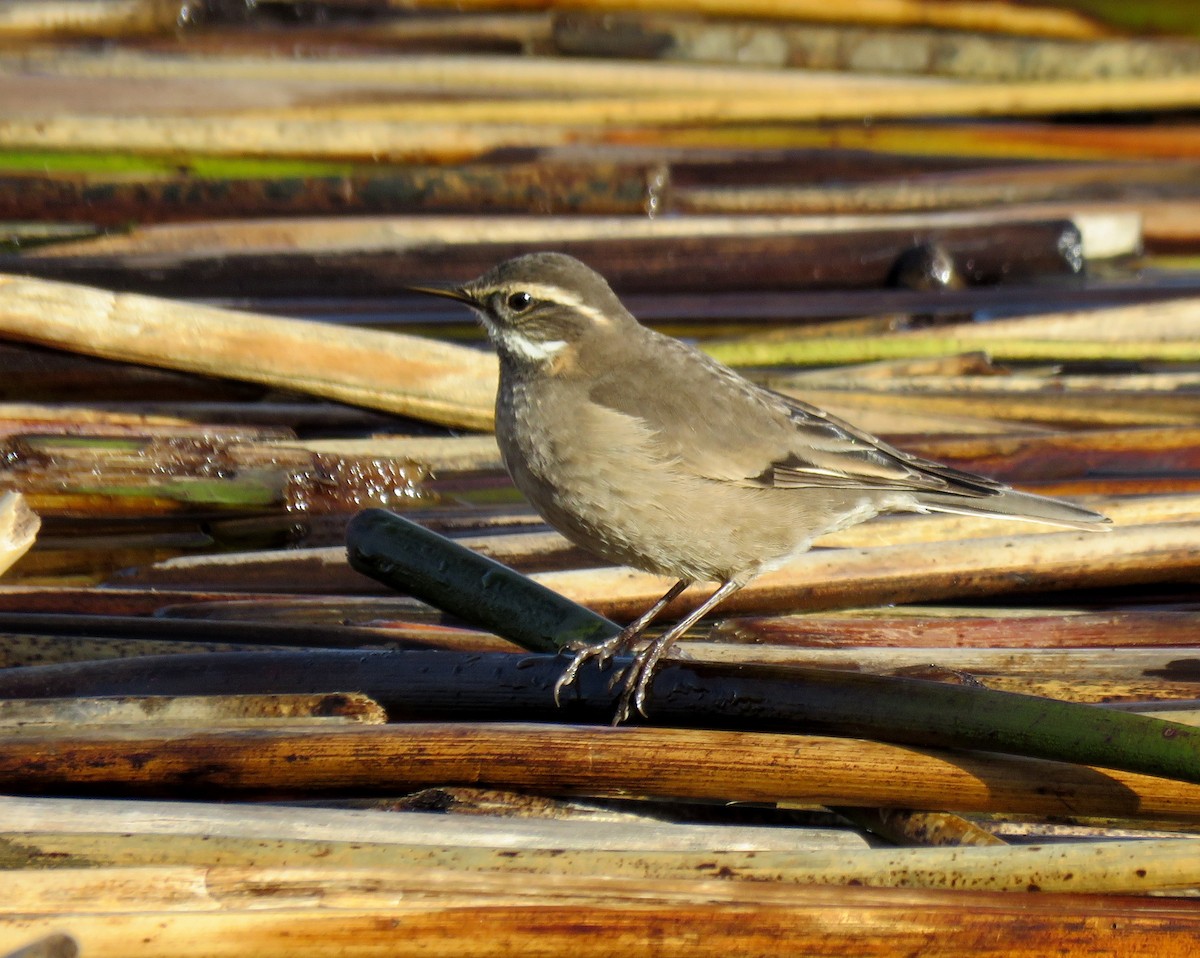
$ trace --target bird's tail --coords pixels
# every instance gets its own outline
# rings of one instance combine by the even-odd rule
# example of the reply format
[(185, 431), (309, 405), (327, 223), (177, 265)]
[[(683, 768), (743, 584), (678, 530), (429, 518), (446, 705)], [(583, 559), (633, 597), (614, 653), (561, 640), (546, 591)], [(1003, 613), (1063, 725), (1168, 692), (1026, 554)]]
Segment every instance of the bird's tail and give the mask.
[(1111, 530), (1111, 520), (1104, 515), (1065, 501), (1005, 488), (993, 495), (976, 498), (953, 494), (923, 493), (917, 499), (927, 511), (932, 512), (1023, 520), (1090, 531), (1106, 532)]

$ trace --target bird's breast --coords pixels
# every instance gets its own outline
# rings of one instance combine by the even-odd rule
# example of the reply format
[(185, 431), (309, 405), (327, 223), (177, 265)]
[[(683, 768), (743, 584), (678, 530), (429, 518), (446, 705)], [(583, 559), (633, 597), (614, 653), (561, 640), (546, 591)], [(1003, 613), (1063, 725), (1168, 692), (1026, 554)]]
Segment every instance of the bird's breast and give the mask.
[(527, 382), (519, 381), (501, 385), (496, 412), (497, 439), (506, 466), (516, 485), (543, 514), (565, 511), (588, 519), (612, 513), (621, 504), (625, 511), (636, 511), (640, 500), (662, 494), (672, 483), (670, 466), (655, 453), (652, 432), (637, 419), (606, 408), (592, 401), (584, 389), (574, 389), (570, 383)]

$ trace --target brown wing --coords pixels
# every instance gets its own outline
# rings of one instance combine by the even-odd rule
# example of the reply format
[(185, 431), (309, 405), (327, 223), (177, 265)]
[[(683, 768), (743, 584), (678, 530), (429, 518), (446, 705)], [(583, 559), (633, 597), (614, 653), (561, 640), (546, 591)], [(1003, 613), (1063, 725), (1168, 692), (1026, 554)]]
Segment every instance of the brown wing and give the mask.
[(711, 479), (761, 487), (799, 488), (812, 487), (869, 489), (956, 494), (971, 497), (996, 495), (1005, 486), (909, 455), (820, 410), (754, 384), (684, 343), (640, 328), (649, 339), (634, 349), (623, 350), (620, 370), (591, 368), (591, 399), (646, 424), (655, 436), (655, 445), (664, 462), (676, 462), (697, 474)]
[(951, 493), (971, 497), (996, 495), (1008, 487), (997, 481), (958, 470), (899, 450), (877, 438), (813, 406), (775, 393), (788, 408), (797, 434), (797, 450), (769, 465), (769, 475), (761, 477), (765, 484), (787, 488), (853, 485), (872, 489)]

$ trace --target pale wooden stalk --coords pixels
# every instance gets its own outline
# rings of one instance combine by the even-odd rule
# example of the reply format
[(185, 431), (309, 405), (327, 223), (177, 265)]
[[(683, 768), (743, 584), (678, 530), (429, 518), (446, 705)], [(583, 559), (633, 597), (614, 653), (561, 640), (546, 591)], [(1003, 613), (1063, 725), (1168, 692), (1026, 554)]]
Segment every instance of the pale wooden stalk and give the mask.
[(996, 37), (934, 29), (903, 29), (841, 24), (785, 23), (629, 13), (625, 14), (580, 14), (556, 25), (555, 37), (563, 51), (576, 55), (607, 49), (612, 36), (628, 37), (631, 49), (653, 39), (659, 57), (686, 62), (715, 62), (765, 66), (927, 75), (973, 79), (1040, 80), (1129, 75), (1174, 75), (1197, 63), (1196, 51), (1171, 38), (1158, 39), (1114, 37), (1089, 43), (1026, 37)]
[(485, 41), (489, 47), (499, 44), (524, 51), (549, 50), (553, 44), (553, 11), (546, 9), (515, 13), (505, 9), (497, 12), (468, 13), (458, 12), (450, 18), (443, 14), (406, 10), (398, 17), (366, 18), (345, 31), (347, 35), (367, 41), (402, 42), (404, 50), (431, 49), (449, 40), (454, 43), (476, 39)]
[[(269, 218), (244, 221), (162, 224), (70, 243), (45, 245), (29, 251), (23, 258), (153, 256), (160, 264), (165, 258), (207, 258), (219, 255), (316, 252), (361, 252), (403, 250), (416, 246), (474, 244), (483, 236), (495, 243), (553, 243), (584, 240), (686, 237), (733, 237), (751, 235), (821, 234), (881, 230), (949, 229), (1029, 220), (1021, 205), (994, 210), (812, 215), (712, 215), (652, 218), (633, 216), (475, 216), (461, 215)], [(1076, 221), (1086, 250), (1095, 255), (1131, 252), (1139, 234), (1136, 215), (1124, 213), (1081, 216)], [(1124, 238), (1116, 245), (1108, 238), (1115, 232)], [(1149, 305), (1140, 309), (1147, 314), (1155, 308)]]
[(56, 115), (31, 119), (11, 117), (0, 123), (0, 147), (18, 149), (130, 150), (143, 153), (334, 157), (409, 159), (475, 155), (504, 146), (550, 146), (582, 141), (602, 141), (606, 129), (796, 123), (870, 118), (1032, 116), (1069, 111), (1096, 112), (1193, 108), (1200, 100), (1200, 76), (1049, 83), (968, 83), (912, 87), (901, 90), (837, 90), (811, 97), (696, 94), (655, 97), (522, 101), (519, 124), (514, 125), (511, 99), (422, 103), (321, 116), (130, 117), (126, 116)]
[(820, 147), (899, 152), (925, 156), (946, 154), (1004, 159), (1020, 157), (1043, 162), (1049, 158), (1070, 160), (1131, 159), (1196, 159), (1200, 145), (1199, 130), (1181, 123), (1159, 128), (1143, 124), (1124, 127), (1011, 122), (989, 128), (975, 123), (908, 123), (898, 121), (882, 126), (845, 121), (814, 126), (752, 125), (733, 129), (709, 125), (656, 130), (652, 140), (658, 145), (688, 148), (707, 147), (807, 148)]
[[(953, 680), (966, 675), (994, 690), (1093, 704), (1123, 701), (1189, 699), (1196, 691), (1194, 677), (1179, 666), (1180, 650), (1139, 649), (1135, 650), (1080, 649), (1058, 652), (1048, 648), (1034, 650), (997, 647), (985, 650), (940, 648), (880, 649), (864, 646), (849, 650), (807, 649), (793, 645), (748, 644), (687, 641), (682, 650), (697, 661), (813, 667)], [(1198, 724), (1193, 712), (1188, 714), (1185, 724)]]
[[(994, 363), (984, 351), (978, 350), (955, 355), (912, 359), (903, 359), (860, 364), (849, 368), (800, 370), (784, 376), (771, 376), (763, 381), (768, 383), (787, 381), (797, 385), (837, 385), (849, 381), (865, 385), (890, 382), (896, 379), (907, 379), (914, 382), (923, 382), (931, 378), (952, 378), (971, 381), (998, 376), (1014, 377), (1018, 374)], [(846, 322), (837, 320), (777, 332), (775, 338), (789, 338), (801, 335), (818, 338), (831, 332), (856, 332), (841, 325)], [(885, 319), (878, 328), (862, 331), (867, 335), (889, 333)], [(1053, 375), (1058, 371), (1053, 368), (1041, 372), (1043, 376)], [(1031, 377), (1036, 376), (1037, 371), (1025, 371), (1024, 375)]]
[[(580, 9), (592, 12), (682, 12), (732, 18), (741, 17), (904, 26), (912, 25), (1036, 36), (1055, 36), (1080, 39), (1103, 36), (1109, 32), (1098, 22), (1077, 12), (1042, 5), (1020, 6), (1004, 3), (981, 3), (964, 0), (930, 3), (923, 0), (865, 0), (845, 9), (830, 6), (817, 0), (558, 0), (555, 9)], [(417, 6), (422, 9), (452, 9), (467, 11), (522, 8), (543, 9), (545, 0), (422, 0)], [(408, 10), (414, 5), (406, 0), (385, 0), (387, 5)]]
[(468, 435), (449, 437), (423, 436), (399, 437), (383, 436), (366, 439), (347, 438), (329, 439), (290, 439), (279, 443), (283, 447), (304, 449), (311, 452), (349, 457), (380, 457), (404, 459), (427, 465), (435, 474), (502, 469), (503, 465), (495, 439), (490, 435)]
[(1189, 342), (1200, 338), (1200, 297), (1186, 297), (1164, 302), (1144, 303), (1093, 310), (1077, 310), (998, 320), (984, 324), (959, 324), (939, 330), (925, 330), (896, 334), (906, 338), (937, 338), (945, 333), (967, 341), (1014, 339), (1023, 340), (1089, 340), (1104, 345), (1128, 342)]
[[(848, 382), (843, 388), (788, 387), (785, 383), (773, 383), (774, 388), (824, 409), (869, 409), (969, 416), (992, 421), (1030, 422), (1059, 427), (1114, 428), (1140, 426), (1186, 426), (1200, 421), (1200, 394), (1188, 391), (1088, 390), (1016, 390), (1007, 393), (1000, 388), (965, 391), (921, 389), (905, 392), (872, 386), (864, 389)], [(1128, 343), (1115, 347), (1090, 343), (1053, 343), (1043, 343), (1046, 359), (1057, 353), (1069, 359), (1079, 346), (1099, 359), (1121, 351)], [(1155, 342), (1137, 345), (1140, 355), (1150, 358), (1157, 354), (1183, 352), (1200, 362), (1200, 341), (1181, 345), (1181, 351)], [(996, 352), (1002, 353), (1006, 346), (998, 344)], [(848, 418), (857, 422), (857, 413)]]
[[(379, 592), (379, 584), (348, 567), (345, 546), (335, 546), (174, 557), (120, 572), (120, 584), (165, 587), (203, 582), (209, 588), (243, 589), (251, 586), (262, 591), (276, 588), (282, 591), (291, 591), (309, 584), (326, 592)], [(557, 532), (539, 532), (471, 535), (455, 538), (459, 544), (514, 567), (525, 568), (536, 562), (543, 568), (572, 560), (579, 564), (580, 550)]]
[[(752, 611), (758, 613), (868, 606), (879, 603), (932, 601), (1007, 593), (1017, 586), (1023, 591), (1105, 587), (1189, 576), (1200, 570), (1200, 522), (1194, 520), (1119, 528), (1107, 535), (1084, 532), (1061, 532), (943, 542), (934, 550), (924, 542), (865, 549), (850, 548), (813, 551), (800, 556), (776, 571), (765, 573), (720, 606), (725, 613)], [(542, 573), (533, 578), (571, 599), (615, 619), (633, 619), (663, 594), (671, 583), (663, 578), (623, 568)], [(669, 610), (676, 615), (713, 591), (711, 585), (691, 588)]]
[[(357, 619), (359, 623), (380, 619), (375, 610), (384, 609), (386, 617), (416, 615), (421, 607), (414, 601), (402, 598), (387, 599), (322, 596), (308, 600), (297, 597), (282, 598), (278, 594), (214, 592), (187, 590), (167, 591), (113, 586), (97, 589), (94, 585), (75, 583), (48, 585), (15, 583), (0, 586), (0, 609), (9, 612), (38, 612), (101, 615), (158, 615), (218, 621), (252, 621), (274, 623), (330, 623), (330, 608), (339, 610), (331, 620), (341, 625), (343, 611), (357, 609), (366, 613)], [(114, 643), (133, 640), (109, 639)]]
[(909, 606), (775, 617), (741, 616), (715, 625), (709, 637), (713, 640), (799, 646), (803, 648), (924, 648), (936, 658), (935, 650), (943, 648), (978, 648), (1003, 647), (1027, 649), (1046, 648), (1179, 648), (1193, 645), (1200, 622), (1200, 613), (1174, 610), (1169, 611), (1134, 609), (1111, 612), (1096, 612), (1070, 608), (1008, 608)]
[(1042, 814), (1109, 815), (1200, 821), (1200, 786), (1138, 774), (989, 754), (986, 761), (964, 758), (961, 753), (831, 737), (670, 729), (530, 725), (417, 723), (328, 729), (240, 729), (230, 732), (177, 729), (52, 730), (0, 735), (0, 780), (6, 790), (104, 786), (147, 789), (217, 787), (228, 790), (406, 789), (466, 781), (488, 787), (611, 795), (638, 794), (699, 799), (857, 805)]
[[(274, 844), (224, 841), (220, 852), (198, 861), (133, 861), (135, 869), (96, 862), (92, 866), (40, 871), (29, 869), (0, 872), (0, 887), (9, 895), (6, 908), (30, 915), (66, 909), (82, 913), (158, 907), (171, 911), (203, 910), (213, 906), (229, 908), (255, 896), (255, 886), (301, 895), (303, 883), (317, 879), (325, 890), (324, 907), (348, 907), (347, 894), (362, 895), (367, 906), (371, 895), (421, 894), (418, 884), (447, 870), (467, 881), (488, 883), (506, 874), (541, 882), (559, 878), (572, 885), (603, 875), (605, 880), (686, 881), (701, 875), (720, 875), (732, 881), (904, 888), (946, 888), (1000, 892), (1144, 893), (1200, 887), (1200, 839), (1173, 838), (1017, 847), (870, 849), (813, 849), (800, 852), (627, 852), (527, 848), (515, 851), (483, 848), (391, 845), (365, 846), (286, 842)], [(112, 854), (87, 836), (33, 836), (38, 846), (95, 850), (102, 860)], [(141, 841), (149, 836), (131, 835), (113, 841), (119, 856), (122, 845), (156, 850), (152, 858), (176, 857), (168, 843)], [(184, 856), (202, 854), (204, 845), (175, 838)], [(199, 870), (206, 869), (207, 883), (189, 880)]]
[(82, 405), (11, 403), (0, 402), (0, 436), (19, 435), (34, 433), (40, 436), (79, 433), (91, 436), (131, 436), (162, 435), (245, 441), (294, 440), (291, 431), (280, 426), (206, 423), (181, 415), (171, 415), (140, 411), (126, 411)]
[[(281, 646), (175, 640), (107, 638), (103, 637), (17, 634), (3, 634), (3, 641), (0, 645), (0, 668), (7, 668), (154, 655), (217, 653), (241, 651), (261, 651), (267, 648), (285, 649)], [(51, 591), (62, 592), (49, 586)], [(55, 577), (61, 582), (63, 577)]]
[[(119, 575), (121, 585), (178, 586), (201, 582), (209, 589), (268, 589), (274, 580), (311, 583), (331, 592), (378, 591), (378, 587), (348, 566), (344, 546), (242, 552), (168, 558)], [(864, 548), (988, 538), (1019, 530), (1037, 536), (1038, 526), (1014, 520), (945, 515), (917, 516), (902, 515), (884, 517), (819, 538), (817, 545), (826, 548)], [(555, 563), (577, 557), (579, 549), (558, 533), (550, 530), (522, 533), (481, 533), (456, 537), (459, 544), (507, 564), (522, 566), (535, 561)], [(1123, 499), (1090, 499), (1089, 504), (1122, 525), (1183, 521), (1200, 521), (1200, 494)]]
[(1200, 202), (1181, 198), (1176, 200), (1143, 201), (1137, 205), (1143, 219), (1143, 234), (1147, 244), (1160, 247), (1168, 245), (1194, 245), (1200, 237)]
[(568, 953), (584, 958), (653, 951), (662, 958), (725, 958), (729, 955), (813, 954), (889, 958), (899, 952), (937, 958), (970, 954), (979, 958), (1040, 958), (1052, 952), (1153, 955), (1157, 958), (1191, 958), (1200, 926), (1192, 903), (1103, 896), (1009, 896), (975, 892), (859, 889), (701, 881), (656, 884), (615, 881), (580, 889), (558, 881), (513, 883), (506, 877), (489, 882), (428, 876), (427, 898), (402, 896), (372, 908), (320, 908), (310, 886), (307, 908), (284, 899), (273, 907), (231, 905), (220, 911), (167, 913), (148, 911), (7, 918), (0, 921), (0, 947), (12, 947), (67, 925), (90, 958), (222, 958), (250, 954), (263, 958), (320, 958), (353, 954), (359, 958), (408, 956), (470, 958), (518, 954), (553, 955)]
[(35, 243), (76, 240), (97, 235), (99, 231), (94, 225), (88, 224), (60, 223), (49, 223), (21, 221), (17, 222), (4, 222), (3, 225), (8, 243)]
[[(1061, 112), (1115, 112), (1136, 109), (1193, 109), (1200, 100), (1200, 77), (1184, 76), (1164, 78), (1132, 78), (1032, 83), (1002, 83), (982, 82), (899, 84), (900, 89), (852, 84), (850, 89), (835, 87), (809, 99), (794, 100), (793, 95), (772, 91), (762, 96), (752, 87), (744, 99), (741, 90), (684, 94), (669, 91), (660, 97), (617, 98), (605, 97), (526, 99), (521, 101), (520, 122), (533, 126), (588, 127), (651, 127), (670, 124), (712, 124), (833, 121), (855, 118), (907, 118), (917, 116), (1027, 116)], [(315, 122), (349, 122), (431, 124), (509, 124), (515, 113), (511, 99), (463, 99), (450, 102), (415, 102), (334, 108), (290, 108), (260, 113), (261, 118)]]
[[(157, 116), (221, 115), (262, 110), (267, 105), (282, 108), (305, 103), (313, 88), (299, 82), (266, 84), (260, 87), (236, 80), (220, 79), (194, 81), (169, 79), (147, 80), (119, 77), (103, 78), (39, 75), (43, 66), (54, 62), (42, 59), (33, 73), (19, 67), (5, 69), (4, 56), (0, 53), (0, 116), (35, 118), (62, 112), (74, 115), (95, 115), (145, 118)], [(353, 89), (345, 97), (352, 97)]]
[(520, 57), (373, 57), (347, 61), (207, 57), (196, 59), (155, 57), (123, 69), (121, 55), (63, 71), (60, 60), (22, 57), (8, 63), (0, 53), (0, 115), (36, 119), (61, 113), (112, 118), (239, 116), (248, 118), (349, 120), (386, 119), (373, 104), (383, 94), (415, 104), (430, 101), (432, 96), (494, 96), (496, 91), (554, 96), (573, 91), (585, 96), (659, 97), (742, 87), (748, 95), (813, 97), (826, 95), (833, 87), (877, 90), (945, 80), (882, 78), (792, 70), (784, 71), (571, 59), (544, 60)]
[(30, 120), (14, 118), (0, 120), (0, 148), (113, 151), (175, 156), (183, 154), (227, 156), (294, 157), (403, 162), (462, 162), (508, 147), (556, 147), (579, 141), (579, 136), (565, 127), (525, 125), (464, 126), (460, 123), (430, 124), (381, 122), (277, 120), (231, 117), (93, 117), (60, 115), (53, 119)]
[[(832, 85), (825, 81), (819, 85), (821, 95), (799, 100), (791, 90), (760, 91), (752, 81), (744, 99), (740, 89), (732, 97), (727, 90), (740, 85), (728, 80), (725, 90), (684, 93), (666, 92), (660, 97), (578, 97), (569, 102), (555, 98), (522, 100), (520, 122), (534, 126), (594, 127), (676, 124), (826, 121), (866, 117), (881, 118), (924, 116), (1023, 116), (1069, 111), (1119, 112), (1134, 109), (1193, 109), (1200, 100), (1200, 76), (1036, 83), (950, 83), (934, 82)], [(277, 118), (322, 121), (332, 120), (426, 124), (506, 124), (515, 115), (511, 100), (465, 99), (457, 101), (343, 107), (337, 110), (294, 108), (282, 110)]]
[[(1079, 188), (1051, 180), (1017, 185), (982, 179), (976, 182), (944, 182), (933, 179), (918, 186), (907, 180), (850, 187), (682, 187), (672, 195), (680, 211), (710, 215), (722, 213), (795, 215), (893, 213), (970, 208), (985, 211), (1017, 206), (1031, 219), (1069, 218), (1123, 214), (1140, 218), (1145, 239), (1154, 243), (1183, 242), (1196, 236), (1197, 229), (1193, 219), (1198, 203), (1185, 197), (1170, 200), (1151, 197), (1108, 199), (1092, 197)], [(1142, 180), (1133, 174), (1123, 178), (1153, 191), (1160, 180), (1148, 174)], [(1180, 180), (1194, 175), (1190, 162), (1178, 175)]]
[(1200, 727), (1200, 709), (1172, 708), (1166, 703), (1149, 701), (1145, 703), (1136, 703), (1134, 708), (1139, 714), (1187, 725)]
[(283, 723), (291, 725), (337, 725), (351, 723), (384, 724), (387, 715), (376, 702), (361, 693), (193, 696), (142, 696), (25, 700), (16, 699), (0, 700), (0, 728), (11, 729), (63, 726), (109, 726), (152, 725), (210, 727), (256, 726)]
[(0, 8), (0, 38), (52, 37), (64, 35), (117, 36), (167, 32), (176, 29), (180, 12), (179, 4), (170, 0), (10, 0)]
[[(944, 648), (937, 651), (936, 666), (950, 671), (981, 675), (986, 683), (993, 676), (1070, 677), (1071, 681), (1090, 682), (1119, 679), (1130, 676), (1155, 676), (1167, 679), (1173, 671), (1178, 671), (1179, 649), (1136, 649), (1080, 648), (1061, 650), (1050, 648), (1028, 649), (998, 646), (984, 649), (968, 648)], [(882, 673), (918, 670), (930, 664), (930, 650), (925, 648), (887, 648), (817, 649), (771, 645), (739, 645), (734, 642), (688, 642), (687, 651), (701, 661), (748, 661), (795, 665), (802, 667)], [(1018, 632), (1021, 626), (1017, 621), (1012, 628)]]
[[(480, 91), (579, 96), (662, 96), (674, 94), (723, 94), (734, 87), (748, 96), (822, 96), (836, 89), (895, 89), (899, 87), (941, 85), (942, 80), (801, 70), (786, 70), (648, 61), (526, 56), (449, 55), (363, 56), (354, 58), (288, 59), (261, 56), (193, 55), (164, 56), (125, 51), (96, 54), (54, 50), (17, 56), (0, 54), (0, 71), (11, 76), (48, 76), (85, 78), (102, 85), (106, 81), (238, 81), (267, 95), (279, 84), (322, 85), (325, 96), (346, 97), (388, 90), (407, 93), (411, 101), (435, 91), (439, 95), (478, 96)], [(324, 113), (324, 108), (297, 109), (296, 115)], [(336, 116), (343, 107), (330, 106), (328, 116)]]
[(1106, 451), (1117, 456), (1127, 456), (1135, 460), (1142, 457), (1186, 455), (1200, 446), (1200, 427), (1124, 428), (1101, 430), (1044, 432), (1040, 435), (982, 436), (925, 436), (915, 435), (902, 437), (906, 449), (934, 459), (974, 460), (983, 462), (1019, 460), (1027, 457), (1039, 461), (1046, 456), (1074, 455), (1085, 456), (1090, 452)]
[[(912, 188), (877, 189), (872, 194), (860, 193), (858, 202), (814, 190), (796, 191), (748, 188), (686, 190), (677, 197), (680, 208), (706, 214), (735, 213), (760, 216), (771, 210), (779, 215), (826, 214), (856, 215), (930, 211), (958, 205), (969, 206), (988, 216), (996, 209), (1017, 209), (1029, 220), (1067, 218), (1087, 226), (1094, 217), (1104, 218), (1087, 231), (1083, 251), (1086, 258), (1127, 255), (1119, 251), (1127, 246), (1129, 228), (1121, 216), (1136, 217), (1140, 222), (1140, 235), (1147, 247), (1193, 245), (1200, 236), (1200, 202), (1183, 197), (1168, 200), (1158, 199), (1103, 200), (1091, 199), (1026, 201), (993, 205), (984, 196), (968, 203), (966, 187), (961, 194), (962, 204), (954, 204), (952, 195), (936, 192), (914, 195)], [(1047, 185), (1045, 195), (1053, 197), (1053, 189)]]
[(258, 591), (294, 591), (306, 584), (317, 585), (326, 593), (379, 592), (378, 585), (349, 567), (344, 546), (281, 550), (275, 549), (174, 557), (121, 571), (110, 580), (126, 587), (160, 587), (183, 586), (203, 581), (208, 588), (221, 581), (234, 591), (252, 588)]
[[(797, 848), (787, 851), (727, 847), (723, 849), (681, 848), (676, 850), (555, 848), (548, 842), (515, 848), (462, 843), (451, 845), (315, 841), (225, 837), (203, 832), (167, 835), (136, 832), (11, 832), (0, 827), (0, 868), (28, 868), (54, 861), (61, 867), (90, 868), (117, 866), (191, 865), (290, 869), (320, 866), (335, 869), (378, 869), (425, 868), (546, 875), (587, 875), (654, 879), (684, 879), (706, 874), (721, 874), (736, 880), (813, 881), (821, 868), (829, 869), (822, 883), (835, 883), (834, 872), (840, 859), (844, 868), (842, 881), (852, 882), (854, 874), (885, 863), (884, 855), (856, 855), (866, 849), (865, 841), (846, 831), (844, 841), (823, 841), (829, 830), (799, 829)], [(1166, 869), (1149, 880), (1150, 889), (1169, 880)], [(627, 834), (623, 824), (612, 824), (611, 835), (618, 840)], [(1108, 876), (1109, 891), (1118, 890), (1116, 867)], [(936, 866), (949, 867), (956, 857), (949, 851)], [(992, 887), (997, 889), (1002, 866), (997, 861)], [(685, 830), (693, 826), (663, 825), (663, 831)], [(744, 829), (731, 825), (730, 844)], [(803, 850), (798, 841), (811, 838), (811, 847)], [(918, 886), (923, 881), (916, 876), (906, 884)]]
[[(630, 821), (591, 821), (417, 812), (405, 812), (250, 804), (62, 798), (27, 798), (4, 796), (0, 798), (0, 832), (17, 843), (21, 834), (36, 833), (104, 842), (123, 835), (137, 836), (162, 855), (173, 841), (225, 841), (228, 855), (237, 847), (274, 846), (285, 856), (297, 851), (302, 865), (328, 851), (349, 868), (383, 863), (370, 858), (360, 860), (352, 854), (356, 848), (392, 849), (416, 863), (433, 863), (440, 849), (458, 849), (465, 857), (471, 849), (500, 858), (527, 850), (585, 853), (700, 853), (797, 854), (806, 850), (866, 848), (866, 841), (855, 832), (837, 828), (785, 828), (728, 823), (717, 825)], [(109, 861), (101, 847), (93, 864)], [(198, 847), (187, 853), (218, 864), (217, 859), (204, 859)], [(270, 857), (264, 863), (288, 864)], [(229, 863), (253, 864), (236, 858)]]
[(23, 496), (18, 492), (6, 492), (0, 499), (0, 576), (26, 554), (35, 542), (40, 526), (40, 519), (27, 505)]
[[(765, 829), (733, 825), (727, 829), (710, 826), (662, 825), (659, 831), (676, 832), (675, 849), (635, 848), (555, 848), (549, 835), (541, 842), (532, 830), (529, 842), (517, 847), (480, 845), (476, 843), (416, 844), (222, 837), (205, 831), (192, 834), (27, 832), (0, 832), (0, 867), (11, 869), (54, 861), (57, 867), (97, 868), (113, 865), (185, 865), (349, 869), (452, 869), (456, 871), (498, 871), (529, 874), (596, 875), (675, 879), (726, 870), (729, 876), (766, 880), (791, 880), (787, 872), (804, 875), (807, 848), (817, 853), (819, 863), (823, 851), (842, 853), (864, 849), (867, 843), (852, 832), (798, 828), (791, 851), (746, 850)], [(626, 829), (624, 823), (608, 823), (611, 835), (619, 841), (641, 841), (637, 830)], [(709, 832), (719, 848), (701, 848)], [(408, 813), (390, 813), (389, 817), (404, 820)], [(757, 856), (767, 856), (766, 867), (755, 861)], [(503, 819), (493, 821), (497, 831), (503, 827)], [(685, 835), (690, 839), (686, 848), (680, 840)]]
[(6, 336), (99, 356), (263, 383), (453, 425), (482, 429), (491, 423), (497, 365), (494, 356), (470, 349), (414, 337), (298, 321), (182, 303), (136, 294), (118, 294), (85, 286), (0, 275), (0, 329)]

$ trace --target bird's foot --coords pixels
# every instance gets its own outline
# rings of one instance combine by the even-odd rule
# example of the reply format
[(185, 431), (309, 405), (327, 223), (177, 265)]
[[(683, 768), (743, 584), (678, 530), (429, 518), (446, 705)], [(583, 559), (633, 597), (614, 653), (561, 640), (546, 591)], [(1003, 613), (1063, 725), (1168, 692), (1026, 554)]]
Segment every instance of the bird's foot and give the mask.
[[(615, 670), (608, 683), (609, 692), (621, 687), (617, 709), (612, 723), (615, 727), (630, 717), (633, 707), (643, 716), (647, 715), (645, 706), (646, 696), (655, 671), (661, 659), (673, 647), (678, 636), (684, 630), (677, 627), (651, 642), (644, 648), (633, 654), (630, 664)], [(554, 703), (559, 706), (561, 691), (575, 682), (582, 665), (594, 659), (601, 670), (606, 669), (617, 655), (631, 651), (640, 639), (648, 620), (652, 616), (648, 615), (628, 626), (616, 636), (597, 644), (586, 644), (572, 647), (575, 656), (553, 686)], [(664, 604), (682, 589), (677, 586), (659, 605)]]
[(610, 688), (615, 688), (618, 682), (623, 679), (623, 686), (612, 723), (615, 727), (628, 719), (631, 714), (631, 705), (642, 717), (647, 717), (645, 702), (647, 693), (661, 659), (673, 643), (669, 640), (665, 642), (659, 639), (635, 654), (630, 665), (619, 672), (610, 683)]
[[(561, 691), (575, 682), (581, 667), (589, 661), (596, 660), (598, 667), (602, 670), (608, 667), (616, 655), (628, 649), (638, 636), (627, 629), (613, 637), (598, 644), (587, 644), (571, 648), (575, 653), (572, 660), (553, 686), (553, 695), (556, 706), (561, 705), (560, 698)], [(623, 669), (617, 672), (612, 681), (617, 683), (624, 673)]]
[[(645, 701), (648, 690), (659, 661), (673, 643), (657, 640), (635, 654), (630, 664), (615, 670), (608, 683), (608, 690), (622, 689), (612, 724), (616, 726), (627, 720), (635, 707), (641, 715), (646, 716)], [(640, 638), (640, 632), (627, 629), (602, 643), (585, 645), (575, 649), (575, 655), (553, 687), (554, 701), (559, 706), (561, 691), (575, 682), (584, 663), (595, 660), (601, 670), (609, 667), (616, 656), (629, 650)]]

